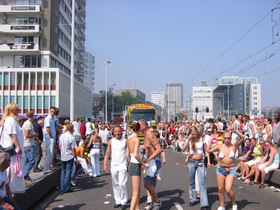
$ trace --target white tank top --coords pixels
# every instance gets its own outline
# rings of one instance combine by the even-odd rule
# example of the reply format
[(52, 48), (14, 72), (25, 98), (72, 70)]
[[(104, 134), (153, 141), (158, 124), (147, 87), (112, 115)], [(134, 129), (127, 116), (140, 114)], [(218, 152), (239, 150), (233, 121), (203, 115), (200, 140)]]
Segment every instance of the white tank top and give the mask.
[(191, 140), (189, 143), (189, 149), (190, 147), (189, 152), (191, 154), (203, 154), (203, 145), (204, 147), (203, 141), (200, 141), (195, 143), (197, 150), (198, 151), (194, 152), (191, 145)]
[[(130, 162), (133, 163), (140, 164), (136, 158), (135, 158), (133, 153), (130, 153)], [(141, 155), (142, 149), (139, 145), (139, 150), (138, 154), (141, 159)]]
[(111, 140), (111, 165), (119, 165), (123, 164), (127, 165), (126, 152), (126, 140), (127, 139), (123, 138), (119, 140), (117, 140), (114, 138), (112, 139)]

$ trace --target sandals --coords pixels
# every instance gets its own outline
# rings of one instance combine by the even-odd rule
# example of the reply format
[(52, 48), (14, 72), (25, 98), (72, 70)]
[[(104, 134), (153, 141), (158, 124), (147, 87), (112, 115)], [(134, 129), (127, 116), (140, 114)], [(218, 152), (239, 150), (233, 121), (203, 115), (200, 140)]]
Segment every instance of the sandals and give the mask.
[(258, 188), (260, 189), (265, 187), (265, 185), (264, 184), (260, 184)]

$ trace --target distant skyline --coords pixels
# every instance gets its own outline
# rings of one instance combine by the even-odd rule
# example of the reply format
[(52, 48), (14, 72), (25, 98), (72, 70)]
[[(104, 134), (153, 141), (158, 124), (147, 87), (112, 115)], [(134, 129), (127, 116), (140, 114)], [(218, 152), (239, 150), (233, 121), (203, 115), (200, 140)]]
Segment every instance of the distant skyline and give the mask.
[(280, 72), (280, 22), (280, 9), (271, 10), (276, 6), (280, 7), (280, 0), (270, 0), (266, 1), (260, 0), (246, 0), (224, 1), (220, 0), (206, 1), (155, 0), (151, 1), (107, 0), (102, 1), (88, 0), (86, 8), (86, 50), (91, 52), (95, 57), (95, 91), (104, 90), (104, 62), (109, 60), (108, 69), (108, 86), (115, 84), (114, 89), (130, 88), (137, 89), (146, 94), (146, 99), (150, 100), (151, 92), (158, 91), (166, 92), (166, 83), (182, 83), (184, 88), (184, 103), (186, 94), (191, 91), (192, 86), (199, 86), (201, 80), (207, 81), (209, 86), (214, 85), (215, 78), (228, 75), (257, 77), (262, 85), (262, 107), (269, 106), (280, 106), (280, 100), (278, 88)]

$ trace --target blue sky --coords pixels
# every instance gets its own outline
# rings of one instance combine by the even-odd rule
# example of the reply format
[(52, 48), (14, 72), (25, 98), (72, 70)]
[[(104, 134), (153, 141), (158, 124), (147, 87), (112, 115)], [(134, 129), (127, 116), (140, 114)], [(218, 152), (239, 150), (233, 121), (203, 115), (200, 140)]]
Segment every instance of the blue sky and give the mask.
[[(216, 77), (228, 75), (247, 76), (257, 76), (262, 86), (262, 106), (280, 106), (279, 92), (280, 60), (280, 36), (276, 36), (276, 32), (280, 34), (280, 9), (274, 10), (272, 16), (270, 11), (279, 4), (280, 0), (213, 0), (209, 1), (191, 0), (88, 0), (86, 18), (86, 49), (94, 55), (96, 60), (95, 67), (95, 79), (96, 83), (95, 91), (104, 90), (104, 61), (112, 61), (108, 66), (108, 86), (116, 84), (115, 89), (130, 88), (136, 88), (145, 93), (148, 100), (150, 99), (150, 92), (159, 90), (166, 92), (166, 83), (182, 83), (184, 87), (184, 95), (191, 90), (192, 86), (198, 86), (201, 80), (207, 80), (209, 85), (213, 85)], [(273, 22), (271, 18), (277, 20), (273, 35)]]

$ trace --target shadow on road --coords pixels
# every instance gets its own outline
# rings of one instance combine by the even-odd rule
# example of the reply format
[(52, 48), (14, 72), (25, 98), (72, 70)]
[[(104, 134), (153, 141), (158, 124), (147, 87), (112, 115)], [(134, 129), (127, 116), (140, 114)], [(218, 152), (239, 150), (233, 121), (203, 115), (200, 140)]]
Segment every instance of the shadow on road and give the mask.
[[(169, 190), (158, 192), (158, 197), (161, 198), (165, 198), (163, 202), (162, 200), (162, 204), (164, 207), (164, 209), (174, 209), (174, 203), (176, 202), (180, 204), (184, 204), (186, 198), (181, 198), (182, 195), (184, 191), (183, 191), (180, 189), (176, 189), (172, 190)], [(141, 202), (145, 202), (145, 200), (143, 201), (139, 201)]]
[(83, 206), (85, 206), (85, 204), (76, 204), (74, 205), (67, 205), (63, 207), (62, 206), (60, 207), (53, 208), (53, 210), (61, 210), (62, 208), (66, 210), (75, 210), (82, 209)]

